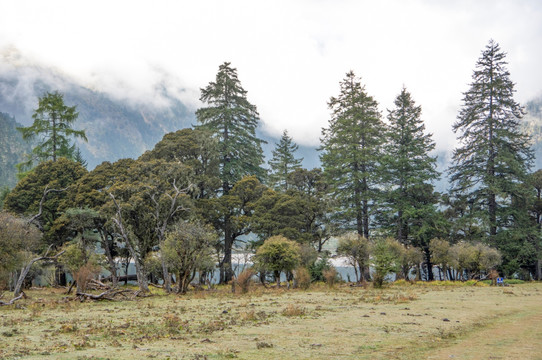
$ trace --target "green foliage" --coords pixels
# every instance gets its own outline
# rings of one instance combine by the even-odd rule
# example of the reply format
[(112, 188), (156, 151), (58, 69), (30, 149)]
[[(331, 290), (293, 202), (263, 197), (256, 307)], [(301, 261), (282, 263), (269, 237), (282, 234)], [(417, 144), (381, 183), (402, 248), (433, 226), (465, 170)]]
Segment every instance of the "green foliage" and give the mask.
[(303, 159), (296, 159), (294, 155), (295, 151), (297, 151), (298, 147), (292, 140), (292, 138), (288, 136), (287, 130), (284, 130), (279, 143), (277, 144), (272, 152), (273, 158), (269, 160), (270, 172), (268, 179), (270, 185), (277, 190), (287, 191), (289, 187), (289, 174), (296, 169), (301, 168), (301, 163)]
[(313, 262), (309, 264), (308, 268), (311, 278), (311, 282), (321, 281), (325, 281), (324, 273), (331, 268), (328, 257), (327, 253), (321, 253), (321, 256), (319, 257)]
[(29, 157), (26, 162), (20, 164), (20, 170), (30, 168), (35, 161), (40, 162), (51, 160), (55, 161), (60, 157), (66, 157), (70, 159), (74, 159), (76, 148), (71, 142), (71, 137), (87, 140), (84, 130), (74, 130), (72, 127), (78, 116), (75, 106), (69, 107), (64, 104), (64, 99), (62, 94), (58, 92), (48, 92), (39, 98), (39, 104), (32, 117), (35, 120), (31, 126), (18, 128), (22, 134), (24, 140), (32, 140), (37, 139), (37, 145), (33, 148), (32, 153)]
[(449, 254), (450, 264), (457, 272), (460, 279), (472, 279), (480, 277), (483, 273), (487, 273), (501, 264), (501, 256), (499, 251), (486, 245), (479, 243), (472, 244), (465, 242), (460, 242), (450, 247)]
[(41, 232), (34, 226), (29, 224), (24, 220), (8, 213), (4, 212), (0, 212), (0, 289), (7, 285), (9, 272), (20, 268), (28, 253), (38, 251), (40, 247)]
[(261, 271), (273, 271), (277, 279), (277, 283), (281, 272), (288, 272), (294, 270), (300, 261), (299, 245), (297, 243), (282, 236), (274, 236), (267, 239), (258, 249), (254, 257), (254, 262), (257, 268)]
[(351, 232), (340, 237), (337, 249), (337, 254), (341, 255), (346, 257), (351, 265), (356, 269), (356, 282), (365, 281), (365, 274), (369, 264), (369, 257), (371, 252), (372, 244), (365, 238), (356, 233)]
[(4, 202), (10, 191), (10, 188), (6, 186), (2, 187), (0, 187), (0, 212), (3, 208)]
[(210, 82), (208, 86), (202, 89), (200, 100), (208, 106), (196, 110), (196, 118), (200, 124), (198, 128), (208, 130), (214, 138), (218, 139), (218, 150), (220, 158), (220, 177), (222, 181), (222, 190), (224, 194), (228, 193), (236, 182), (246, 175), (256, 175), (260, 181), (265, 177), (265, 171), (261, 166), (263, 162), (263, 151), (261, 145), (264, 141), (256, 137), (255, 131), (259, 120), (259, 116), (255, 106), (249, 102), (238, 78), (236, 69), (231, 67), (229, 62), (224, 62), (219, 68), (215, 82)]
[(221, 282), (230, 281), (233, 276), (231, 258), (233, 245), (240, 236), (249, 234), (253, 228), (253, 219), (256, 203), (266, 189), (255, 176), (247, 176), (240, 180), (232, 189), (229, 193), (218, 198), (208, 199), (203, 199), (198, 202), (198, 209), (200, 217), (213, 226), (219, 234), (223, 235), (224, 239), (222, 246), (224, 256), (220, 264), (221, 268)]
[[(25, 178), (21, 180), (5, 199), (4, 208), (5, 210), (16, 214), (30, 216), (35, 215), (39, 213), (39, 206), (46, 190), (49, 191), (42, 204), (42, 214), (37, 220), (44, 231), (48, 231), (56, 219), (60, 216), (61, 204), (67, 196), (66, 190), (74, 184), (88, 172), (79, 163), (63, 158), (59, 158), (55, 163), (51, 160), (41, 163), (31, 171)], [(49, 240), (54, 242), (54, 238)]]
[(377, 186), (380, 182), (381, 176), (380, 172), (381, 146), (384, 141), (384, 128), (378, 108), (377, 102), (367, 94), (359, 79), (350, 71), (341, 83), (341, 93), (337, 98), (332, 97), (328, 104), (333, 113), (328, 127), (322, 130), (321, 160), (332, 198), (336, 200), (334, 216), (336, 221), (345, 229), (354, 229), (361, 235), (369, 239), (371, 209), (377, 200), (378, 193)]
[(217, 139), (212, 137), (210, 132), (200, 129), (193, 129), (187, 128), (166, 134), (165, 134), (162, 140), (155, 145), (154, 149), (143, 154), (139, 159), (143, 161), (148, 161), (154, 159), (160, 159), (169, 162), (179, 162), (191, 168), (193, 175), (192, 181), (196, 186), (198, 193), (194, 195), (198, 198), (208, 198), (213, 197), (220, 186), (219, 169), (219, 162), (218, 143)]
[(253, 230), (261, 238), (266, 238), (276, 235), (281, 235), (300, 243), (308, 243), (311, 239), (311, 234), (305, 231), (305, 216), (303, 200), (299, 194), (277, 192), (267, 188), (255, 204), (254, 210), (253, 223)]
[[(517, 251), (521, 246), (521, 233), (528, 230), (527, 210), (525, 206), (528, 195), (522, 185), (526, 181), (533, 157), (528, 136), (521, 131), (520, 122), (525, 110), (513, 99), (514, 84), (506, 67), (505, 54), (496, 42), (491, 40), (477, 62), (470, 88), (464, 95), (464, 103), (452, 128), (457, 133), (460, 146), (453, 151), (453, 164), (449, 169), (453, 195), (459, 199), (464, 198), (469, 205), (463, 215), (479, 226), (483, 241), (497, 246), (503, 251), (506, 262), (517, 261)], [(507, 233), (517, 231), (517, 235)], [(510, 246), (512, 241), (518, 246)]]
[(384, 196), (384, 206), (379, 215), (382, 226), (387, 229), (403, 244), (412, 244), (413, 240), (423, 223), (423, 218), (427, 211), (431, 211), (438, 199), (432, 195), (433, 191), (432, 181), (438, 178), (438, 173), (435, 169), (436, 165), (436, 158), (428, 155), (436, 146), (430, 135), (425, 133), (425, 126), (421, 117), (421, 106), (417, 106), (408, 91), (404, 87), (395, 100), (395, 108), (388, 111), (387, 141), (384, 148), (383, 166), (384, 182), (386, 189)]
[(385, 278), (388, 274), (397, 272), (399, 268), (399, 260), (396, 253), (394, 253), (392, 245), (396, 240), (392, 239), (377, 239), (374, 243), (372, 254), (372, 264), (374, 269), (373, 284), (374, 287), (378, 288), (382, 287)]
[(430, 241), (429, 248), (431, 253), (431, 257), (432, 263), (441, 267), (446, 278), (447, 270), (451, 264), (458, 264), (452, 259), (453, 255), (451, 249), (451, 245), (448, 241), (441, 239), (435, 238)]
[(208, 226), (195, 222), (179, 222), (167, 234), (163, 247), (162, 255), (172, 271), (176, 276), (179, 293), (185, 293), (194, 275), (196, 270), (207, 271), (213, 267), (212, 253), (216, 240), (216, 233)]

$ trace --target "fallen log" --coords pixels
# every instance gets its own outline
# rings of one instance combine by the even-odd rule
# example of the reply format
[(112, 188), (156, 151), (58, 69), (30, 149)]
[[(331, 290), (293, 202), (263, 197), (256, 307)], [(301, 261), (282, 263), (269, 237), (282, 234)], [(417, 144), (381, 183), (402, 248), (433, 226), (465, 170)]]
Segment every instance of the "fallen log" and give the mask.
[(120, 295), (124, 295), (124, 293), (133, 293), (134, 297), (138, 295), (136, 291), (135, 294), (132, 290), (124, 289), (109, 289), (99, 294), (95, 294), (80, 292), (76, 293), (76, 298), (79, 298), (80, 301), (84, 301), (85, 299), (90, 300), (99, 300), (116, 301), (115, 296)]

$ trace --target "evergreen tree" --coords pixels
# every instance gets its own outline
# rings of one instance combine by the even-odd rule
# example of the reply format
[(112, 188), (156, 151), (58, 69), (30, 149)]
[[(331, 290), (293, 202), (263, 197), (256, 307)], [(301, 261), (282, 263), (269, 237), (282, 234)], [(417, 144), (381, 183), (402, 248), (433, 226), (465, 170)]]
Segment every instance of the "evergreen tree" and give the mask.
[(20, 171), (25, 168), (31, 167), (34, 161), (42, 162), (48, 160), (53, 160), (55, 163), (59, 157), (66, 157), (74, 160), (76, 148), (71, 142), (71, 137), (80, 138), (87, 141), (86, 135), (84, 130), (74, 130), (72, 127), (78, 116), (75, 106), (71, 107), (65, 105), (62, 94), (58, 92), (47, 92), (45, 95), (39, 98), (39, 105), (32, 115), (34, 121), (31, 126), (17, 128), (22, 134), (24, 140), (32, 140), (37, 138), (37, 143), (27, 161), (18, 165)]
[(293, 142), (291, 137), (288, 136), (287, 130), (284, 130), (280, 142), (276, 145), (275, 150), (272, 151), (273, 157), (269, 162), (270, 169), (269, 182), (271, 186), (278, 190), (281, 189), (285, 191), (288, 189), (288, 175), (293, 171), (300, 168), (303, 158), (296, 159), (294, 155), (295, 151), (298, 149), (298, 145)]
[(196, 115), (201, 128), (207, 129), (217, 138), (220, 157), (220, 177), (222, 181), (222, 190), (224, 194), (228, 193), (236, 182), (246, 175), (255, 175), (261, 180), (265, 175), (265, 171), (261, 166), (263, 162), (263, 151), (261, 146), (264, 141), (256, 137), (255, 131), (259, 120), (259, 115), (255, 106), (250, 103), (246, 96), (247, 92), (243, 89), (237, 75), (237, 69), (230, 67), (230, 63), (226, 62), (219, 67), (215, 82), (211, 82), (208, 86), (201, 90), (200, 100), (209, 106), (196, 110)]
[(433, 190), (431, 182), (437, 178), (438, 174), (436, 170), (436, 157), (431, 157), (428, 153), (435, 148), (435, 144), (430, 135), (425, 133), (425, 126), (421, 117), (421, 106), (417, 106), (408, 91), (404, 87), (395, 100), (395, 108), (388, 111), (389, 126), (387, 133), (387, 142), (385, 146), (385, 158), (383, 171), (387, 188), (385, 199), (386, 203), (386, 211), (382, 212), (384, 220), (384, 226), (390, 228), (398, 240), (404, 244), (408, 244), (415, 233), (412, 229), (418, 221), (421, 215), (427, 211), (423, 208), (434, 206), (433, 202), (428, 201), (429, 196), (420, 196), (428, 191), (432, 194)]
[(79, 147), (76, 147), (74, 152), (73, 153), (73, 160), (79, 163), (84, 167), (87, 168), (88, 164), (88, 163), (84, 158), (81, 152)]
[[(238, 78), (236, 69), (230, 67), (230, 63), (226, 62), (219, 67), (215, 82), (211, 82), (207, 87), (201, 90), (200, 100), (209, 106), (196, 110), (196, 116), (201, 128), (210, 132), (218, 141), (218, 150), (220, 162), (220, 178), (222, 182), (222, 195), (228, 195), (233, 186), (245, 176), (255, 175), (260, 181), (265, 177), (266, 171), (261, 166), (263, 162), (263, 151), (261, 146), (264, 141), (256, 137), (255, 131), (259, 120), (259, 116), (256, 107), (249, 102)], [(224, 236), (224, 259), (220, 262), (221, 268), (221, 283), (229, 281), (233, 278), (233, 270), (231, 264), (231, 255), (233, 244), (235, 240), (234, 226), (230, 214), (225, 214), (221, 229)]]
[(332, 118), (329, 123), (329, 127), (322, 130), (321, 159), (325, 174), (330, 186), (331, 194), (336, 201), (336, 217), (343, 227), (347, 229), (353, 228), (362, 236), (369, 239), (371, 208), (375, 205), (378, 193), (377, 186), (381, 178), (379, 168), (381, 157), (380, 148), (384, 140), (384, 129), (380, 114), (377, 108), (377, 102), (367, 94), (359, 79), (351, 70), (341, 83), (341, 93), (337, 98), (332, 97), (328, 104), (332, 112)]
[[(453, 153), (453, 163), (449, 170), (452, 184), (452, 194), (457, 197), (465, 196), (471, 207), (469, 214), (479, 224), (486, 240), (500, 247), (517, 248), (506, 243), (519, 240), (512, 229), (524, 221), (525, 209), (518, 209), (526, 197), (525, 188), (522, 184), (526, 179), (533, 159), (533, 154), (529, 144), (529, 137), (520, 131), (520, 121), (524, 114), (524, 109), (513, 99), (514, 84), (506, 67), (505, 54), (496, 42), (491, 40), (477, 62), (470, 88), (464, 95), (464, 102), (453, 128), (454, 132), (459, 132), (460, 145)], [(504, 253), (505, 262), (512, 257)]]

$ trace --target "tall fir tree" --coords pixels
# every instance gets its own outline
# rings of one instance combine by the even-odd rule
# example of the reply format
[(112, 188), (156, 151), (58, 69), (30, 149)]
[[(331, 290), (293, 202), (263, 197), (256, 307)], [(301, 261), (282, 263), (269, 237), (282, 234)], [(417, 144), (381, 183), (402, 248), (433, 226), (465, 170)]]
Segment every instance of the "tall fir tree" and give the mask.
[(294, 143), (292, 139), (288, 134), (287, 130), (284, 130), (282, 135), (280, 141), (272, 152), (273, 158), (269, 160), (270, 172), (268, 179), (270, 185), (276, 189), (285, 191), (289, 188), (288, 179), (288, 175), (293, 171), (301, 168), (301, 163), (304, 158), (295, 158), (294, 152), (298, 150), (298, 145)]
[(255, 106), (250, 103), (246, 96), (247, 92), (243, 89), (237, 75), (237, 70), (231, 67), (229, 62), (224, 62), (219, 68), (215, 82), (210, 82), (205, 88), (201, 89), (201, 95), (200, 100), (208, 106), (196, 110), (196, 117), (200, 127), (210, 131), (218, 141), (218, 149), (220, 156), (220, 175), (222, 182), (222, 190), (224, 194), (228, 193), (237, 181), (248, 175), (256, 175), (261, 181), (267, 172), (261, 166), (263, 162), (263, 152), (261, 144), (266, 142), (257, 137), (255, 132), (259, 121), (259, 115)]
[(436, 157), (428, 155), (435, 147), (435, 143), (430, 134), (425, 133), (425, 126), (421, 116), (421, 106), (417, 106), (408, 91), (404, 87), (400, 94), (396, 97), (393, 110), (388, 110), (388, 117), (387, 142), (384, 147), (383, 171), (386, 188), (384, 197), (385, 211), (381, 212), (384, 227), (389, 228), (397, 239), (404, 244), (412, 244), (412, 238), (416, 232), (414, 228), (419, 227), (421, 218), (434, 206), (433, 186), (432, 182), (440, 176), (436, 170)]
[(516, 250), (511, 250), (511, 242), (518, 243), (517, 228), (519, 224), (524, 223), (525, 209), (518, 208), (527, 195), (522, 185), (525, 181), (533, 160), (533, 152), (530, 147), (530, 137), (521, 132), (520, 123), (525, 111), (514, 99), (514, 84), (510, 79), (510, 74), (506, 67), (505, 54), (492, 39), (488, 44), (477, 62), (470, 89), (464, 93), (463, 105), (453, 126), (454, 132), (459, 133), (458, 138), (460, 145), (453, 152), (452, 164), (449, 170), (452, 185), (451, 192), (456, 198), (465, 197), (471, 206), (468, 214), (479, 224), (486, 241), (510, 253), (504, 254), (505, 262), (512, 259), (518, 247), (512, 246)]
[[(259, 119), (259, 115), (255, 106), (250, 103), (246, 97), (247, 92), (242, 87), (237, 75), (237, 70), (231, 67), (229, 62), (225, 62), (220, 66), (215, 80), (201, 90), (200, 100), (208, 106), (196, 110), (196, 115), (200, 128), (207, 130), (218, 140), (218, 149), (220, 161), (220, 177), (222, 184), (222, 195), (227, 196), (234, 186), (238, 182), (245, 176), (255, 175), (261, 181), (266, 175), (266, 170), (260, 166), (264, 163), (262, 145), (266, 142), (256, 137), (256, 129)], [(224, 237), (224, 259), (220, 262), (220, 283), (229, 282), (233, 278), (232, 257), (232, 250), (235, 239), (235, 226), (229, 213), (225, 212), (221, 224), (221, 231)]]
[(30, 168), (35, 161), (40, 162), (51, 160), (55, 163), (59, 157), (65, 157), (74, 160), (76, 153), (76, 148), (75, 144), (71, 142), (71, 138), (80, 138), (87, 142), (86, 134), (84, 130), (77, 130), (73, 129), (73, 125), (78, 118), (78, 114), (75, 106), (70, 107), (64, 104), (63, 94), (57, 92), (48, 92), (43, 96), (39, 98), (38, 108), (34, 110), (32, 117), (34, 120), (32, 126), (16, 128), (22, 133), (23, 139), (28, 140), (37, 139), (37, 144), (33, 149), (26, 161), (18, 165), (19, 171)]
[(327, 128), (322, 129), (321, 161), (326, 178), (329, 183), (331, 195), (336, 201), (335, 217), (338, 224), (345, 229), (354, 229), (362, 236), (369, 238), (371, 215), (371, 210), (377, 202), (378, 192), (377, 185), (380, 181), (381, 146), (384, 141), (384, 129), (377, 103), (372, 97), (367, 94), (359, 79), (351, 70), (340, 84), (341, 91), (339, 97), (332, 97), (328, 104), (332, 112), (332, 117)]

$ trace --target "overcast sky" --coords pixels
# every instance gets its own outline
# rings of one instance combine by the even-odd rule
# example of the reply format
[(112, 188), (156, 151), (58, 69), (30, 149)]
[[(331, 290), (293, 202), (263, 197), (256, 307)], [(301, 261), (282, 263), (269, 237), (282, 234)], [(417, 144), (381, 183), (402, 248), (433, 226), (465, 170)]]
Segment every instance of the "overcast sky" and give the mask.
[(490, 38), (497, 41), (508, 55), (509, 69), (517, 90), (516, 99), (523, 103), (542, 94), (542, 0), (415, 1), (403, 0), (391, 1), (295, 0), (283, 1), (165, 1), (47, 1), (0, 0), (0, 51), (16, 48), (26, 57), (47, 66), (53, 66), (91, 87), (128, 97), (149, 99), (154, 84), (168, 74), (172, 88), (185, 90), (176, 93), (195, 110), (199, 105), (199, 89), (214, 80), (219, 64), (229, 60), (236, 69), (250, 101), (257, 106), (266, 131), (276, 136), (286, 128), (297, 143), (317, 146), (322, 128), (329, 120), (328, 99), (339, 94), (339, 83), (350, 69), (361, 77), (368, 93), (378, 101), (384, 116), (404, 84), (423, 110), (423, 117), (440, 150), (450, 150), (456, 141), (451, 128), (461, 103), (462, 93), (468, 89), (475, 63)]

